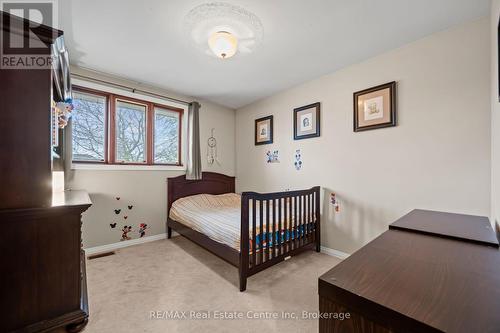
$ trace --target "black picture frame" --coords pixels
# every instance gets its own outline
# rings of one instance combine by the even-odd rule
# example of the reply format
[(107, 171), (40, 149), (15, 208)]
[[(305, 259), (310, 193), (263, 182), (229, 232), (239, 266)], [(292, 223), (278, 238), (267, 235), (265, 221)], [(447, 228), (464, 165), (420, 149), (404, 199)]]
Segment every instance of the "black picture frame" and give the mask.
[[(353, 128), (354, 132), (357, 132), (369, 130), (389, 127), (393, 127), (397, 125), (397, 110), (396, 93), (397, 87), (396, 80), (388, 83), (369, 88), (361, 91), (355, 92), (353, 95), (353, 111), (354, 115), (353, 124)], [(359, 120), (358, 116), (359, 112), (358, 107), (358, 98), (364, 95), (381, 90), (386, 90), (384, 89), (389, 89), (390, 102), (391, 110), (390, 115), (390, 119), (388, 122), (366, 126), (359, 126)]]
[[(308, 105), (293, 109), (293, 124), (294, 140), (299, 140), (311, 138), (320, 136), (321, 126), (321, 102), (317, 102)], [(315, 133), (303, 135), (299, 135), (297, 127), (297, 117), (298, 113), (305, 110), (311, 109), (316, 108), (316, 124)]]
[[(273, 117), (272, 115), (264, 117), (260, 118), (259, 118), (255, 120), (254, 136), (255, 144), (256, 146), (261, 145), (272, 144), (273, 142), (273, 135), (274, 131), (273, 126)], [(262, 141), (258, 142), (258, 125), (260, 122), (267, 121), (268, 119), (270, 124), (269, 129), (269, 139), (265, 141)]]

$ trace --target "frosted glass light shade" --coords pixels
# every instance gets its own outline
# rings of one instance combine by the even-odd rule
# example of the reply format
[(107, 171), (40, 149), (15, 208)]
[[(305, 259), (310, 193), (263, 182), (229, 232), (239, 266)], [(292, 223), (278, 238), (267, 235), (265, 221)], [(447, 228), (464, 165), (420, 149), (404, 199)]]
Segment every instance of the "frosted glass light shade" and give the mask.
[(224, 31), (218, 31), (210, 35), (208, 42), (210, 48), (213, 53), (218, 57), (224, 59), (230, 58), (230, 57), (234, 56), (238, 48), (238, 40), (235, 36), (228, 32)]

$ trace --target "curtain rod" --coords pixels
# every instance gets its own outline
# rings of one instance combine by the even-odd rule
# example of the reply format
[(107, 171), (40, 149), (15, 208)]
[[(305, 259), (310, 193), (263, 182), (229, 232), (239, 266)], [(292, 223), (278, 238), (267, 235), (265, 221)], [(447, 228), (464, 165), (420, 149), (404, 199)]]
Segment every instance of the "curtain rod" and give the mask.
[(163, 95), (150, 92), (143, 90), (130, 87), (124, 85), (111, 82), (79, 74), (73, 72), (70, 76), (82, 79), (99, 83), (113, 87), (119, 88), (131, 91), (133, 93), (138, 93), (149, 96), (163, 99), (182, 104), (189, 105), (192, 103), (190, 102), (181, 100)]

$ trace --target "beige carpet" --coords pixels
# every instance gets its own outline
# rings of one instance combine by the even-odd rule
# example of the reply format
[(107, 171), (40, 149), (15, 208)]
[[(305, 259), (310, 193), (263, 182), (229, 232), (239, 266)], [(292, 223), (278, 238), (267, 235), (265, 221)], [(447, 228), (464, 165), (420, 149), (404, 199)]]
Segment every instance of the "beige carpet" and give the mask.
[[(156, 241), (119, 250), (115, 255), (87, 261), (87, 275), (90, 306), (90, 318), (85, 333), (169, 332), (317, 332), (319, 322), (315, 319), (301, 319), (302, 311), (318, 311), (317, 278), (338, 263), (338, 259), (327, 255), (309, 251), (272, 267), (249, 278), (246, 292), (239, 292), (237, 269), (183, 237), (175, 237), (170, 240)], [(211, 319), (194, 319), (187, 313), (188, 319), (166, 318), (165, 312), (178, 311), (179, 318), (181, 311), (193, 311), (200, 315), (210, 313)], [(214, 319), (215, 314), (221, 316), (225, 310), (229, 314), (242, 315), (243, 319), (230, 320)], [(253, 316), (278, 316), (280, 319), (248, 319)], [(151, 319), (151, 311), (159, 311), (160, 319)], [(289, 317), (295, 316), (299, 319), (284, 319), (282, 312)]]

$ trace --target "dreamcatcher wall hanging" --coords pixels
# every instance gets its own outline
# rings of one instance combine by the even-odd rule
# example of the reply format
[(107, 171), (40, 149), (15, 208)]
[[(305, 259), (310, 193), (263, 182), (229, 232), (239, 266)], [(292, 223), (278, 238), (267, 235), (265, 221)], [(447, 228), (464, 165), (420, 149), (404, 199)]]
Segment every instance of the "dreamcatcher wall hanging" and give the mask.
[(214, 128), (212, 128), (211, 131), (211, 137), (208, 138), (207, 143), (207, 161), (209, 165), (213, 165), (215, 161), (216, 165), (220, 165), (217, 154), (217, 142), (215, 137), (214, 136)]

